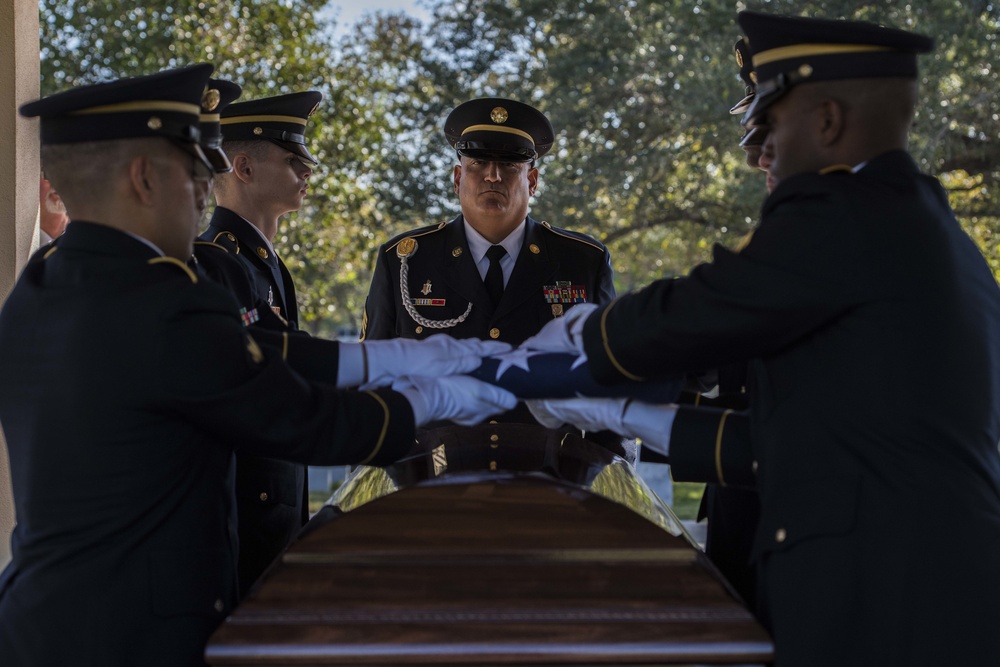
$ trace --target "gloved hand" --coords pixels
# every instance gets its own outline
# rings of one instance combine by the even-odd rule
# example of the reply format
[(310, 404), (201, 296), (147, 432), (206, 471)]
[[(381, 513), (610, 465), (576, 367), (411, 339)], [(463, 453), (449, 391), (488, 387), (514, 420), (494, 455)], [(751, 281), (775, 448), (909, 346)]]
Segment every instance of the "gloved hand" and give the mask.
[(462, 425), (472, 425), (480, 422), (491, 416), (514, 408), (517, 403), (516, 397), (510, 392), (468, 376), (456, 375), (443, 377), (407, 376), (399, 378), (392, 383), (392, 388), (405, 396), (413, 408), (417, 427), (436, 420), (449, 420)]
[(520, 348), (563, 353), (584, 354), (583, 340), (582, 336), (584, 324), (589, 316), (599, 307), (595, 304), (587, 303), (580, 303), (568, 309), (564, 315), (549, 322), (535, 335), (527, 339), (521, 344)]
[(567, 423), (586, 431), (609, 430), (624, 437), (641, 439), (642, 444), (665, 455), (669, 454), (670, 433), (677, 408), (676, 404), (652, 404), (625, 398), (577, 398), (573, 399), (547, 399), (526, 401), (527, 406), (538, 422), (549, 428), (557, 428)]
[(504, 353), (512, 349), (509, 344), (498, 341), (484, 341), (477, 339), (456, 339), (445, 334), (436, 334), (423, 340), (398, 339), (367, 341), (359, 343), (341, 343), (337, 383), (340, 388), (358, 386), (362, 389), (370, 389), (388, 385), (396, 378), (403, 375), (442, 376), (465, 373), (476, 369), (481, 365), (483, 357)]

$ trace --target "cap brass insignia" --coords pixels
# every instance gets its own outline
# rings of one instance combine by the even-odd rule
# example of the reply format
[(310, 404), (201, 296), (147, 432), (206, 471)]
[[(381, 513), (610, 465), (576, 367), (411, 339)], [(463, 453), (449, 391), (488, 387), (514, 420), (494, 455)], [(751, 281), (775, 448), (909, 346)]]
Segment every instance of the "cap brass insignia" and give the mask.
[(396, 250), (397, 256), (401, 258), (410, 256), (414, 254), (418, 245), (415, 239), (411, 238), (404, 238), (399, 243)]
[(158, 130), (162, 128), (162, 122), (159, 117), (153, 116), (148, 120), (147, 125), (149, 129), (154, 130)]
[(490, 118), (494, 123), (501, 124), (507, 121), (508, 117), (508, 113), (506, 109), (502, 107), (498, 106), (498, 107), (493, 108), (490, 114)]
[(211, 112), (216, 109), (221, 100), (221, 95), (217, 89), (208, 89), (207, 87), (203, 94), (201, 104), (203, 110)]
[(267, 250), (263, 247), (258, 247), (257, 250), (257, 254), (263, 259), (267, 259), (268, 255), (268, 254)]
[(452, 256), (457, 258), (457, 257), (461, 256), (463, 251), (461, 247), (455, 247), (452, 251)]
[(531, 253), (536, 255), (540, 253), (540, 249), (538, 245), (537, 245), (533, 243), (529, 245), (529, 249)]

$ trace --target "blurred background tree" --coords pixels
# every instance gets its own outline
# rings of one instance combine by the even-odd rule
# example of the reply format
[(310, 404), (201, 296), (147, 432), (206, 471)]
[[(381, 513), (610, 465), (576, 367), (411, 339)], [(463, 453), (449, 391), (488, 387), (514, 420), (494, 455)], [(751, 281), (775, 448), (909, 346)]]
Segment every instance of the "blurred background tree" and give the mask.
[(213, 61), (219, 75), (244, 85), (244, 99), (304, 89), (322, 90), (326, 99), (311, 123), (312, 150), (322, 160), (303, 211), (285, 217), (276, 242), (297, 281), (302, 318), (314, 333), (351, 335), (359, 324), (378, 245), (399, 231), (453, 217), (459, 209), (449, 178), (454, 160), (440, 130), (447, 111), (464, 100), (489, 94), (516, 98), (536, 105), (549, 116), (558, 133), (555, 148), (541, 161), (542, 185), (532, 204), (532, 216), (595, 235), (611, 248), (619, 292), (634, 288), (660, 276), (682, 275), (709, 256), (712, 243), (734, 244), (752, 228), (764, 196), (763, 175), (746, 167), (737, 144), (742, 130), (727, 110), (744, 95), (732, 51), (739, 32), (733, 20), (740, 9), (875, 21), (932, 35), (939, 44), (934, 54), (921, 58), (922, 98), (910, 148), (924, 170), (941, 178), (963, 227), (974, 237), (1000, 280), (1000, 7), (991, 0), (857, 1), (819, 0), (424, 0), (431, 18), (423, 22), (402, 12), (370, 14), (338, 36), (335, 12), (327, 0), (152, 0), (137, 8), (106, 0), (41, 0), (42, 94), (80, 83), (149, 72), (194, 61)]

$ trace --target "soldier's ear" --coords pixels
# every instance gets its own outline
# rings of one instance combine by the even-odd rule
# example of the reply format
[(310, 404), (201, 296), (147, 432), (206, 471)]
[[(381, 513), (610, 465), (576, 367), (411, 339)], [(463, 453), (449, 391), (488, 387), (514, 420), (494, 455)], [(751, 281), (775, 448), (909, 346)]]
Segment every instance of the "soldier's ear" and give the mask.
[(456, 196), (459, 192), (459, 188), (462, 174), (462, 169), (461, 165), (455, 165), (453, 172), (453, 181), (454, 189)]
[(538, 178), (539, 174), (537, 168), (532, 167), (528, 171), (527, 175), (529, 188), (529, 196), (533, 196), (537, 188), (538, 182)]
[(140, 203), (147, 206), (152, 205), (153, 187), (150, 182), (151, 177), (155, 181), (156, 176), (154, 173), (155, 166), (150, 158), (145, 155), (137, 155), (129, 162), (128, 169), (128, 173), (129, 179), (133, 192)]
[(820, 103), (818, 110), (818, 125), (821, 142), (825, 146), (830, 146), (836, 143), (842, 136), (845, 128), (846, 110), (843, 104), (837, 100), (830, 98)]
[(232, 172), (237, 178), (243, 182), (249, 182), (253, 176), (253, 166), (251, 158), (245, 153), (237, 153), (231, 157)]

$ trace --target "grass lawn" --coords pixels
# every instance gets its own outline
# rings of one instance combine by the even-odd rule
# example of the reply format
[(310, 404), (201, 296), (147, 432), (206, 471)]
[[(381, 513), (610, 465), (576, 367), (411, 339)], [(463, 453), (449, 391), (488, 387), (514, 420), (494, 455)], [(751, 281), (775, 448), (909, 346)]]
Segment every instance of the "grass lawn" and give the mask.
[(671, 507), (679, 519), (684, 520), (695, 520), (696, 518), (705, 486), (704, 483), (673, 482), (673, 502)]
[(309, 491), (309, 512), (310, 516), (319, 510), (332, 495), (332, 491)]

